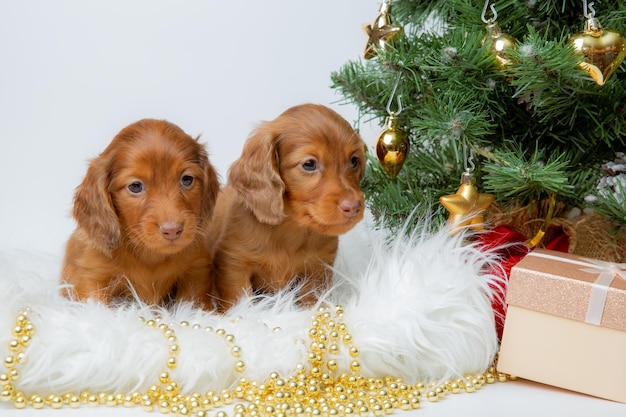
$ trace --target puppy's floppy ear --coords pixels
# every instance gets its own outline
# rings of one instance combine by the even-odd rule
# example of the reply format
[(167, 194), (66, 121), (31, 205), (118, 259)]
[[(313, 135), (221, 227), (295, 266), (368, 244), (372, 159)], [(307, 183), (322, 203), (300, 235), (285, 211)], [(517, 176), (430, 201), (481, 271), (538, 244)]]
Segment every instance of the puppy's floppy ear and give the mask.
[(108, 158), (102, 155), (91, 161), (87, 173), (82, 182), (77, 188), (74, 195), (73, 216), (77, 222), (79, 227), (86, 231), (93, 245), (99, 250), (109, 255), (119, 245), (121, 236), (119, 223), (108, 188), (110, 179), (111, 165)]
[(284, 212), (283, 195), (285, 191), (285, 185), (279, 173), (279, 164), (276, 146), (277, 136), (270, 128), (270, 124), (266, 123), (258, 128), (248, 139), (245, 144), (239, 159), (232, 164), (229, 170), (229, 182), (239, 193), (247, 205), (261, 223), (272, 224), (279, 224), (285, 216)]
[(200, 153), (200, 165), (204, 170), (205, 177), (204, 182), (203, 196), (201, 210), (204, 221), (208, 223), (212, 217), (216, 201), (220, 186), (217, 173), (213, 166), (208, 159), (208, 155), (203, 148)]

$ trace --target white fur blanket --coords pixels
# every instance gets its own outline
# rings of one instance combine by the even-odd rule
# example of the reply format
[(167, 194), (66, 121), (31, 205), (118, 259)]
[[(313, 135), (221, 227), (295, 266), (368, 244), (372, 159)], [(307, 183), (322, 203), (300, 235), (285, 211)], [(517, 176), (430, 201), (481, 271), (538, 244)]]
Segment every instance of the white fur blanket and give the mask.
[[(29, 316), (37, 331), (26, 351), (27, 361), (19, 364), (20, 377), (15, 386), (26, 393), (105, 392), (144, 391), (158, 380), (168, 356), (168, 344), (160, 330), (146, 326), (139, 318), (161, 317), (162, 322), (171, 324), (179, 339), (178, 366), (171, 371), (172, 378), (180, 383), (182, 391), (195, 392), (231, 387), (241, 377), (233, 369), (236, 360), (223, 338), (207, 327), (224, 330), (235, 337), (246, 365), (245, 376), (252, 380), (265, 380), (272, 371), (291, 376), (299, 363), (306, 364), (310, 341), (308, 335), (314, 310), (301, 310), (294, 306), (292, 293), (286, 292), (254, 302), (245, 299), (224, 317), (181, 304), (170, 310), (159, 310), (135, 303), (111, 309), (92, 302), (73, 303), (58, 295), (58, 275), (61, 257), (16, 251), (0, 254), (0, 350), (6, 358), (16, 315), (24, 306), (33, 309)], [(439, 380), (485, 371), (498, 349), (489, 284), (500, 278), (483, 273), (496, 257), (463, 242), (462, 234), (451, 237), (446, 230), (409, 237), (387, 239), (363, 223), (341, 238), (334, 285), (322, 298), (323, 303), (344, 306), (346, 323), (354, 343), (360, 350), (361, 374), (373, 377), (391, 375), (404, 378), (408, 382)], [(348, 369), (349, 354), (339, 356), (339, 370)], [(181, 321), (190, 322), (189, 326), (180, 326)]]

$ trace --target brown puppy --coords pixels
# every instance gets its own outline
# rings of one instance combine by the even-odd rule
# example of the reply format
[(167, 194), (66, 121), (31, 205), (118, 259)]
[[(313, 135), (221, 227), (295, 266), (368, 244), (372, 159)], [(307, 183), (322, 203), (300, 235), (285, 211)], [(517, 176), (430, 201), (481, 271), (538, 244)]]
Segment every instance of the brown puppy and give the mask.
[(78, 226), (67, 243), (61, 281), (71, 285), (64, 291), (66, 295), (79, 300), (92, 298), (109, 304), (114, 296), (127, 295), (132, 291), (142, 300), (148, 303), (159, 304), (174, 290), (180, 299), (198, 302), (206, 308), (212, 308), (210, 271), (211, 259), (207, 234), (219, 186), (216, 172), (210, 163), (204, 147), (174, 124), (161, 120), (143, 119), (122, 129), (103, 152), (90, 163), (86, 176), (75, 192), (73, 214)]
[(216, 238), (214, 265), (214, 275), (222, 310), (229, 308), (243, 295), (259, 291), (274, 292), (286, 286), (293, 277), (304, 278), (301, 296), (307, 305), (315, 301), (315, 292), (324, 286), (330, 274), (328, 268), (334, 261), (338, 245), (338, 236), (348, 231), (363, 218), (364, 198), (359, 186), (365, 170), (365, 144), (349, 123), (334, 111), (321, 105), (307, 104), (290, 108), (273, 121), (263, 123), (254, 131), (245, 144), (240, 158), (230, 166), (228, 182), (219, 195), (215, 213), (213, 234)]

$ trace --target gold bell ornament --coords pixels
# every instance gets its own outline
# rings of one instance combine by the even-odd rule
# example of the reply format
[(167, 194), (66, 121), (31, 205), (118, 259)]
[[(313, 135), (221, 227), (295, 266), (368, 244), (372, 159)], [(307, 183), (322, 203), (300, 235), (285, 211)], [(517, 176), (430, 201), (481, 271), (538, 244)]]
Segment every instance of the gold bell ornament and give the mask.
[(494, 200), (494, 195), (479, 193), (477, 188), (472, 183), (470, 172), (466, 170), (461, 177), (461, 185), (455, 194), (443, 196), (440, 197), (440, 202), (449, 212), (448, 224), (450, 229), (450, 233), (454, 235), (466, 227), (479, 231), (484, 229), (484, 211), (491, 205)]
[(376, 154), (383, 168), (391, 179), (395, 179), (400, 171), (408, 155), (410, 143), (408, 134), (400, 128), (398, 119), (396, 113), (390, 113), (385, 122), (385, 129), (378, 135), (376, 145)]
[(384, 0), (379, 9), (379, 14), (371, 25), (364, 25), (363, 28), (367, 35), (368, 39), (364, 53), (364, 59), (370, 59), (376, 55), (376, 48), (380, 48), (384, 49), (402, 34), (402, 28), (392, 24), (390, 16), (391, 6), (391, 0)]
[(376, 151), (377, 157), (383, 168), (391, 179), (395, 179), (403, 166), (408, 155), (410, 147), (409, 135), (403, 130), (400, 127), (398, 116), (402, 110), (401, 96), (397, 97), (398, 108), (397, 112), (391, 111), (391, 104), (399, 84), (401, 73), (398, 72), (393, 89), (386, 106), (388, 116), (385, 121), (385, 129), (378, 135), (376, 143)]
[(584, 0), (584, 14), (587, 19), (585, 22), (583, 31), (575, 34), (569, 40), (575, 51), (583, 57), (584, 61), (579, 64), (581, 68), (589, 72), (590, 75), (596, 82), (600, 86), (604, 85), (609, 78), (619, 67), (626, 56), (626, 38), (616, 30), (612, 29), (603, 29), (599, 21), (595, 17), (595, 11), (590, 3), (587, 7), (587, 2)]
[[(487, 0), (483, 9), (482, 18), (483, 22), (486, 23), (487, 34), (483, 38), (480, 45), (488, 44), (490, 52), (494, 54), (499, 66), (502, 69), (511, 62), (509, 51), (515, 49), (515, 38), (508, 34), (504, 33), (496, 22), (497, 17), (497, 13), (493, 4), (489, 5), (489, 1)], [(486, 13), (488, 5), (490, 7), (493, 14), (493, 18), (489, 19), (486, 18)]]

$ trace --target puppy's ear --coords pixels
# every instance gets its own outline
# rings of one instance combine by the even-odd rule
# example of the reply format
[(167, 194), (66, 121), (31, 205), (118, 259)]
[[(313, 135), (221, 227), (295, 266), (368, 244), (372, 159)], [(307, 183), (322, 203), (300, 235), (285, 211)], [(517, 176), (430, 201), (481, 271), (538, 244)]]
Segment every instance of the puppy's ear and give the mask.
[(109, 255), (119, 245), (121, 236), (119, 223), (108, 188), (109, 184), (111, 165), (107, 158), (102, 155), (91, 161), (87, 173), (82, 182), (77, 188), (74, 195), (73, 216), (77, 222), (79, 227), (85, 231), (91, 242), (97, 249)]
[(202, 212), (202, 217), (207, 224), (212, 217), (216, 201), (220, 186), (217, 173), (212, 164), (211, 164), (205, 151), (203, 149), (201, 157), (201, 165), (204, 169), (205, 178), (204, 179), (204, 186), (202, 204), (201, 208)]
[(239, 159), (232, 164), (229, 170), (229, 182), (239, 193), (247, 205), (261, 223), (272, 224), (279, 224), (285, 217), (284, 211), (283, 196), (285, 189), (284, 183), (279, 173), (279, 164), (276, 143), (277, 137), (267, 123), (258, 129), (247, 139)]

